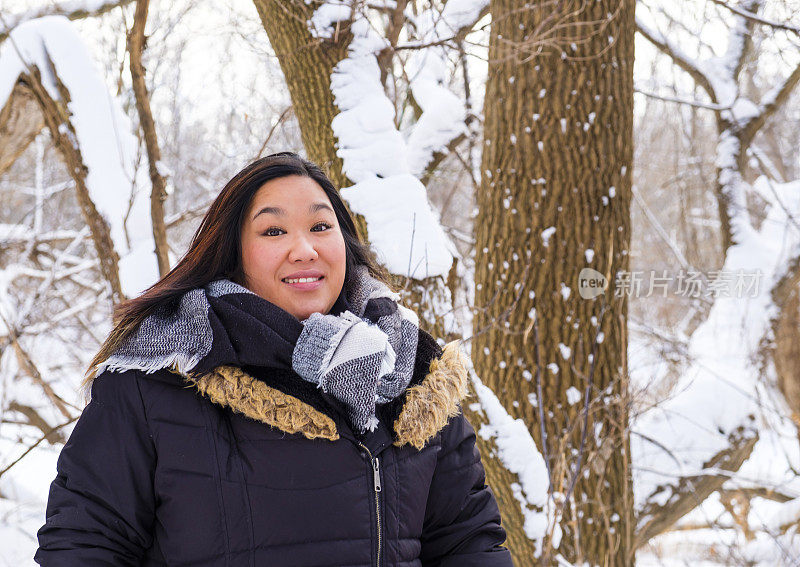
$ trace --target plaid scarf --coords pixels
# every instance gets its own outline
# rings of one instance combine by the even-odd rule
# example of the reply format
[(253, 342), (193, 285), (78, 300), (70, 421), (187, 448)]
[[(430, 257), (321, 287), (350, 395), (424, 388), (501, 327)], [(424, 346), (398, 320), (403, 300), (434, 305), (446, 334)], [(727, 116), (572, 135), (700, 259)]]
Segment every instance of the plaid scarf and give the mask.
[(346, 294), (341, 293), (329, 314), (314, 313), (302, 323), (287, 312), (240, 285), (228, 280), (218, 280), (184, 294), (175, 305), (161, 307), (143, 321), (137, 330), (126, 338), (117, 350), (97, 367), (97, 372), (137, 369), (149, 373), (168, 367), (184, 374), (202, 374), (222, 365), (292, 368), (300, 377), (342, 402), (352, 429), (361, 433), (377, 426), (376, 404), (387, 403), (405, 391), (413, 375), (418, 339), (418, 319), (415, 313), (399, 304), (399, 297), (384, 284), (370, 276), (366, 266), (357, 266)]

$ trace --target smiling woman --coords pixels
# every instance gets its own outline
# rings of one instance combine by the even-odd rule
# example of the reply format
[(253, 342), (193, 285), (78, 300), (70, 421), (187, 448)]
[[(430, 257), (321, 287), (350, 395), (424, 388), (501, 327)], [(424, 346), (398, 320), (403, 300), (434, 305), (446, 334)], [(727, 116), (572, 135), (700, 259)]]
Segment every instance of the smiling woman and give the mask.
[(342, 290), (346, 268), (346, 256), (345, 243), (334, 211), (323, 189), (311, 177), (289, 176), (268, 181), (258, 190), (248, 211), (241, 233), (244, 286), (282, 308), (301, 320), (306, 320), (313, 312), (328, 313)]
[(368, 246), (359, 239), (354, 224), (335, 188), (318, 167), (292, 153), (279, 153), (250, 164), (227, 184), (209, 209), (185, 256), (164, 278), (140, 296), (117, 307), (114, 328), (90, 368), (91, 398), (60, 456), (35, 559), (45, 566), (125, 565), (292, 566), (512, 567), (495, 498), (486, 484), (473, 430), (460, 409), (467, 382), (466, 363), (456, 343), (441, 348), (383, 279)]

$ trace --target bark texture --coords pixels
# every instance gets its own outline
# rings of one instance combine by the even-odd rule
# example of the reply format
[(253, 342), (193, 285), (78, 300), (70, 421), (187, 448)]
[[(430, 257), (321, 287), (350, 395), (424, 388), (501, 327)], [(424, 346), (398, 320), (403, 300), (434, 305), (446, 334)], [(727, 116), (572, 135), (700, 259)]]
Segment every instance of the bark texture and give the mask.
[(0, 109), (0, 175), (6, 172), (25, 150), (44, 126), (44, 120), (40, 108), (32, 91), (23, 82), (18, 82), (14, 87), (9, 98)]
[(772, 298), (775, 304), (779, 309), (772, 321), (772, 329), (774, 337), (774, 342), (772, 346), (772, 354), (778, 380), (778, 385), (786, 400), (791, 412), (791, 417), (800, 432), (800, 259), (795, 259), (788, 268), (786, 273), (772, 291)]
[(317, 1), (307, 3), (302, 0), (253, 0), (281, 67), (291, 98), (294, 111), (297, 117), (303, 143), (309, 159), (324, 169), (336, 187), (343, 187), (349, 184), (342, 172), (342, 161), (336, 154), (336, 142), (331, 125), (332, 119), (339, 111), (335, 108), (330, 79), (333, 68), (346, 54), (351, 37), (348, 31), (347, 22), (343, 22), (339, 30), (332, 39), (319, 39), (312, 36), (307, 23), (321, 2)]
[[(479, 212), (476, 221), (476, 310), (473, 353), (476, 371), (498, 396), (511, 416), (524, 419), (547, 461), (556, 502), (561, 500), (563, 537), (557, 552), (573, 563), (612, 566), (633, 564), (633, 518), (627, 418), (626, 339), (627, 300), (612, 293), (615, 273), (628, 270), (632, 150), (634, 2), (630, 0), (571, 1), (555, 3), (541, 1), (493, 0), (482, 165), (483, 180), (477, 198)], [(596, 298), (584, 299), (579, 292), (579, 273), (589, 267), (606, 277), (608, 288)], [(527, 546), (512, 548), (517, 566), (553, 563), (552, 550), (546, 544), (541, 558), (534, 558)], [(508, 541), (523, 539), (515, 525)]]

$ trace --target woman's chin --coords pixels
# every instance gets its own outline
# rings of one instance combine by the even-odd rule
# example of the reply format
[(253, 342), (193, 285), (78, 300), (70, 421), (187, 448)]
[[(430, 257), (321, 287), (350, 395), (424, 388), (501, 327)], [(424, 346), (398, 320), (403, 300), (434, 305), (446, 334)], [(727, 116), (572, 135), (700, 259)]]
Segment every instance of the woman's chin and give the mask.
[(301, 309), (295, 309), (290, 311), (298, 320), (303, 321), (307, 319), (314, 313), (321, 313), (325, 314), (326, 312), (322, 306), (317, 307), (313, 307), (309, 306)]

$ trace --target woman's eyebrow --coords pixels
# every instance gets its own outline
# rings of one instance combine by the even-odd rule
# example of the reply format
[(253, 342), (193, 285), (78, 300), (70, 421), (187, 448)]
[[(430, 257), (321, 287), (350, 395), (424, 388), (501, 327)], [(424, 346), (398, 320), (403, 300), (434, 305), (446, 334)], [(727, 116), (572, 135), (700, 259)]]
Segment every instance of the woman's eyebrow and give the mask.
[[(279, 216), (286, 216), (286, 212), (283, 208), (267, 206), (263, 208), (253, 216), (253, 220), (263, 213), (276, 215)], [(309, 207), (309, 214), (313, 214), (321, 210), (327, 210), (334, 214), (333, 209), (328, 204), (321, 202), (311, 203)]]

